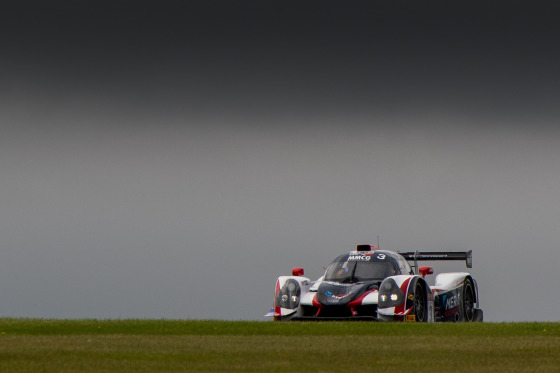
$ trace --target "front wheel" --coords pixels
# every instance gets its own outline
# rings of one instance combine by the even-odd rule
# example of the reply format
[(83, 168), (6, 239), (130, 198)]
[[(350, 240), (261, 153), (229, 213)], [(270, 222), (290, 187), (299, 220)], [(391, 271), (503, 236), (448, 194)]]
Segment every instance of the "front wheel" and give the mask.
[(463, 291), (463, 304), (464, 322), (473, 322), (475, 315), (475, 310), (474, 306), (475, 300), (474, 290), (472, 282), (468, 277), (465, 281)]
[(424, 289), (421, 284), (422, 283), (417, 283), (415, 288), (414, 297), (414, 304), (415, 318), (417, 322), (425, 322), (427, 319), (427, 309), (426, 296), (424, 293)]

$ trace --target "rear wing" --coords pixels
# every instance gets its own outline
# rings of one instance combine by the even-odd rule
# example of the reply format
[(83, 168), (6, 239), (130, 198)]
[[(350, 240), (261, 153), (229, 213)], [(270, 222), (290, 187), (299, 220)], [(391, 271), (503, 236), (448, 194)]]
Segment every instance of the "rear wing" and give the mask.
[(404, 252), (398, 251), (398, 253), (406, 259), (410, 261), (414, 261), (414, 266), (417, 271), (418, 269), (417, 261), (452, 261), (465, 260), (467, 268), (472, 268), (472, 250), (464, 252), (448, 252), (424, 251)]

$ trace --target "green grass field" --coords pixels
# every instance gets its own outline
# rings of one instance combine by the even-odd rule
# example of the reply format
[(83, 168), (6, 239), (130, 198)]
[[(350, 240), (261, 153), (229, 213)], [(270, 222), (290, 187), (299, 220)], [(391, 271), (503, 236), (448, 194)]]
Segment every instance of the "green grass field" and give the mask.
[(57, 320), (0, 318), (0, 371), (5, 372), (560, 372), (560, 323), (485, 323), (463, 324), (423, 324), (344, 322), (275, 323), (269, 322), (162, 320)]

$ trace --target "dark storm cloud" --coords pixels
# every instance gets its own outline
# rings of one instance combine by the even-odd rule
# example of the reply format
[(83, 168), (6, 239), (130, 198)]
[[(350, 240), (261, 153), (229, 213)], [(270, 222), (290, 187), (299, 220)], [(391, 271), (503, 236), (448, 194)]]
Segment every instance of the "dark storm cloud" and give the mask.
[[(374, 242), (380, 233), (382, 247), (398, 250), (427, 249), (474, 250), (474, 275), (479, 280), (486, 316), (491, 320), (553, 319), (554, 301), (535, 308), (553, 286), (548, 274), (558, 262), (556, 226), (560, 215), (556, 193), (560, 165), (557, 99), (559, 95), (557, 8), (527, 2), (446, 4), (433, 3), (375, 2), (363, 5), (238, 2), (78, 2), (4, 2), (0, 7), (0, 99), (0, 180), (1, 315), (51, 317), (260, 318), (269, 306), (275, 276), (302, 265), (311, 277), (318, 277), (330, 258), (358, 243)], [(519, 291), (527, 295), (519, 308)]]
[(77, 96), (109, 106), (128, 104), (132, 110), (156, 111), (162, 106), (172, 112), (212, 115), (217, 107), (226, 114), (244, 118), (248, 114), (280, 116), (284, 113), (331, 112), (349, 114), (355, 112), (391, 113), (404, 107), (438, 106), (471, 112), (502, 112), (523, 108), (542, 113), (555, 109), (549, 97), (557, 91), (558, 36), (552, 11), (523, 3), (495, 5), (468, 4), (453, 7), (427, 2), (410, 9), (405, 4), (389, 5), (378, 2), (366, 8), (356, 6), (343, 8), (327, 3), (322, 6), (283, 4), (265, 6), (257, 3), (230, 4), (165, 2), (160, 4), (141, 2), (94, 3), (84, 2), (62, 4), (56, 3), (25, 8), (21, 5), (4, 13), (8, 53), (4, 61), (10, 86), (28, 83), (30, 91), (45, 89), (50, 95)]

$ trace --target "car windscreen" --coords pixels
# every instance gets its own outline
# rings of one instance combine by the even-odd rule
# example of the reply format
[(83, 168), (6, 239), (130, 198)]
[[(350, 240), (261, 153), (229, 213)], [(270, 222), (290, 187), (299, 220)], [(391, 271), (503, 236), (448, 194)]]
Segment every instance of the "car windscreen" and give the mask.
[(343, 283), (350, 283), (374, 280), (382, 280), (389, 276), (399, 274), (398, 267), (388, 256), (381, 259), (374, 256), (372, 256), (366, 260), (337, 259), (329, 265), (324, 278), (325, 281), (331, 281)]

